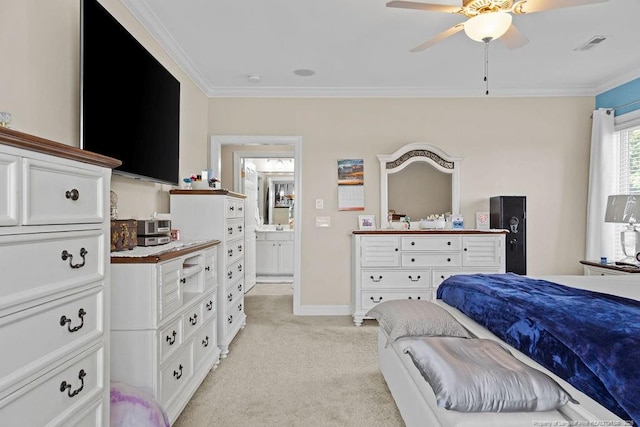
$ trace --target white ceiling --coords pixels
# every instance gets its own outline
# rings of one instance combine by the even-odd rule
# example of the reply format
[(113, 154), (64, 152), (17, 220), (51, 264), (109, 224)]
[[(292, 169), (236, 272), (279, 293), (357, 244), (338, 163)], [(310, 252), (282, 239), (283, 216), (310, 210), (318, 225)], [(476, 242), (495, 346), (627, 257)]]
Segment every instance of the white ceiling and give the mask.
[[(410, 53), (410, 49), (438, 33), (466, 19), (459, 15), (387, 7), (385, 0), (121, 0), (208, 96), (485, 96), (483, 43), (473, 41), (461, 32), (422, 52)], [(519, 49), (510, 50), (497, 40), (489, 45), (489, 96), (594, 95), (640, 76), (640, 0), (609, 0), (608, 2), (513, 16), (513, 23), (530, 41)], [(573, 50), (594, 36), (608, 36), (607, 40), (591, 50), (581, 52)], [(312, 69), (316, 75), (304, 78), (293, 73), (297, 69)], [(430, 3), (462, 4), (455, 0), (426, 0)], [(247, 79), (251, 75), (259, 75), (260, 83), (253, 83)]]

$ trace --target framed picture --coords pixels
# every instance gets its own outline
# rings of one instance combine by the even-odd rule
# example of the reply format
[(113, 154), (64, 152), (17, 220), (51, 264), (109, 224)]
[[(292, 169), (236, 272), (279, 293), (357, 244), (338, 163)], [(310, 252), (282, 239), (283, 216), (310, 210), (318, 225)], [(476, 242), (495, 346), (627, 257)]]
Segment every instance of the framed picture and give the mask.
[(358, 215), (358, 219), (359, 227), (360, 230), (373, 230), (376, 228), (375, 221), (375, 215)]

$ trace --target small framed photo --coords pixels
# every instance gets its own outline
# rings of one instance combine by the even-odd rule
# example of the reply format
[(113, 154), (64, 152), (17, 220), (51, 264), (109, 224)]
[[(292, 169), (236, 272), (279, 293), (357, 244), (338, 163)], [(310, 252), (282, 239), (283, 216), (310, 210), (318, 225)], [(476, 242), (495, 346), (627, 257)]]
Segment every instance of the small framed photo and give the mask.
[(358, 219), (359, 227), (360, 230), (373, 230), (376, 228), (375, 219), (375, 215), (358, 215)]

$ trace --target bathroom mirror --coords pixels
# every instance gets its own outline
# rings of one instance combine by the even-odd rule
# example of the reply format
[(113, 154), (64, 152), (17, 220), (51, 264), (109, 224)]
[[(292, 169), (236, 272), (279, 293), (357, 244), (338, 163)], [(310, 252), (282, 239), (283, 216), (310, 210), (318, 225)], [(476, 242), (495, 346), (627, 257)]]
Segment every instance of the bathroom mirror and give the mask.
[(412, 143), (404, 146), (390, 155), (377, 155), (380, 165), (380, 180), (381, 228), (389, 228), (388, 215), (389, 209), (394, 209), (396, 213), (410, 216), (412, 221), (417, 221), (431, 214), (441, 214), (448, 212), (459, 215), (459, 187), (460, 167), (462, 158), (451, 156), (439, 148), (431, 144), (423, 143)]

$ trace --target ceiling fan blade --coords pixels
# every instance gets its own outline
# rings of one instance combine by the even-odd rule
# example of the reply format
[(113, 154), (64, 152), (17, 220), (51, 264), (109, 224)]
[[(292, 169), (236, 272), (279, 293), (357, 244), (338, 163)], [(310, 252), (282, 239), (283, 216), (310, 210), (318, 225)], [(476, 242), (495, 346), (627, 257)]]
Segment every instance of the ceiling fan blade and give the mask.
[(460, 23), (436, 35), (410, 50), (413, 53), (417, 52), (422, 51), (432, 46), (446, 38), (454, 35), (460, 31), (464, 29), (464, 24)]
[(411, 9), (423, 10), (428, 11), (450, 13), (457, 13), (461, 12), (462, 8), (458, 6), (445, 5), (437, 4), (431, 4), (414, 2), (408, 1), (394, 1), (386, 2), (386, 6), (389, 7)]
[(512, 6), (513, 13), (520, 14), (527, 13), (531, 13), (554, 9), (586, 5), (606, 2), (610, 0), (523, 0), (515, 3), (513, 7)]
[(527, 43), (528, 43), (528, 40), (512, 23), (507, 32), (498, 39), (509, 49), (515, 49), (521, 47)]

